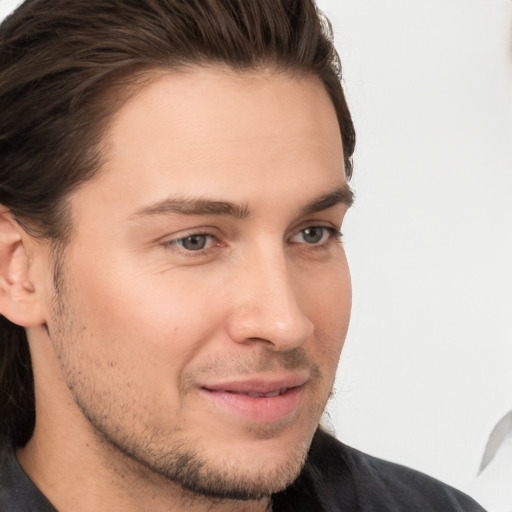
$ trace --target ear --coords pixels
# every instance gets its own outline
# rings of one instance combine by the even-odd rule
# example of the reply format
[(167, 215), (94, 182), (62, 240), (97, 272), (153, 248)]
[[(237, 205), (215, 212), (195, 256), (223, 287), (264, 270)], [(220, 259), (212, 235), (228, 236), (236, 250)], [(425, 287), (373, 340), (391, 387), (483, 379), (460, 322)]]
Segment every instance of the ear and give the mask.
[(39, 291), (31, 278), (31, 261), (29, 247), (30, 237), (16, 221), (10, 212), (0, 206), (0, 313), (13, 323), (25, 327), (33, 327), (44, 323)]

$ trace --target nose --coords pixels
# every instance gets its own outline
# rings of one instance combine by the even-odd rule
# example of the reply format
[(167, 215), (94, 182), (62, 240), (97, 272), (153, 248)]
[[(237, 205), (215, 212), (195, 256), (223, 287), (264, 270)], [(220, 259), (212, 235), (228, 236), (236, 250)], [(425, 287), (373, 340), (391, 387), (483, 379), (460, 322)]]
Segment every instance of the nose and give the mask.
[(301, 345), (314, 331), (314, 325), (304, 310), (304, 302), (307, 297), (303, 297), (300, 291), (299, 283), (294, 282), (284, 250), (274, 250), (261, 253), (245, 262), (241, 267), (238, 282), (236, 289), (232, 290), (234, 306), (230, 315), (228, 329), (230, 338), (235, 342), (247, 344), (256, 343), (263, 343), (275, 350), (286, 351)]

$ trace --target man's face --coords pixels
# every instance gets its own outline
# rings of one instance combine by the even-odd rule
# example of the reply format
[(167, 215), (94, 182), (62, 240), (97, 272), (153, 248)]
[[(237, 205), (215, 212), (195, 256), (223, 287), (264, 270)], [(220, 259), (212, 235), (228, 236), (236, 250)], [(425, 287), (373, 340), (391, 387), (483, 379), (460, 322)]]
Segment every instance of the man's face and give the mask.
[(351, 299), (350, 280), (344, 250), (336, 234), (342, 222), (349, 197), (344, 176), (342, 143), (334, 109), (320, 81), (261, 71), (238, 73), (229, 70), (196, 68), (183, 73), (161, 75), (130, 99), (115, 117), (104, 143), (105, 166), (101, 173), (71, 196), (74, 233), (57, 278), (59, 287), (47, 296), (48, 330), (55, 357), (59, 358), (62, 380), (56, 384), (74, 400), (62, 405), (82, 419), (74, 426), (75, 436), (103, 447), (105, 439), (122, 460), (126, 453), (152, 474), (160, 474), (198, 493), (246, 498), (269, 494), (289, 484), (297, 475), (329, 395), (348, 325)]

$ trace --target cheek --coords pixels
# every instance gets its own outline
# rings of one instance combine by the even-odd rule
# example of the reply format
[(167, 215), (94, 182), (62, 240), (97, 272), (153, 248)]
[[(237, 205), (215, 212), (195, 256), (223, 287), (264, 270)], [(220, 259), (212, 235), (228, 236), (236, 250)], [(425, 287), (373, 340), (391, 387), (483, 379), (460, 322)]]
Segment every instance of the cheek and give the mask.
[(293, 276), (298, 286), (298, 294), (300, 302), (309, 313), (319, 326), (334, 324), (332, 325), (347, 324), (350, 316), (352, 292), (350, 274), (347, 262), (344, 253), (340, 253), (330, 264), (317, 269), (313, 272), (299, 271)]
[(303, 309), (315, 326), (314, 346), (312, 350), (318, 350), (318, 357), (322, 359), (325, 365), (335, 371), (348, 329), (351, 311), (352, 295), (350, 274), (344, 256), (336, 266), (317, 276), (315, 280), (309, 280), (307, 284), (303, 284), (301, 294), (303, 298)]
[(218, 301), (212, 300), (210, 291), (188, 280), (171, 279), (168, 274), (152, 275), (141, 272), (123, 272), (118, 265), (116, 271), (102, 276), (94, 273), (92, 278), (83, 278), (89, 274), (82, 272), (78, 273), (74, 288), (79, 294), (78, 310), (84, 325), (98, 342), (95, 350), (107, 350), (111, 353), (118, 353), (120, 358), (129, 357), (140, 363), (148, 363), (169, 368), (170, 364), (177, 370), (192, 358), (216, 329), (220, 318), (222, 318), (221, 305)]

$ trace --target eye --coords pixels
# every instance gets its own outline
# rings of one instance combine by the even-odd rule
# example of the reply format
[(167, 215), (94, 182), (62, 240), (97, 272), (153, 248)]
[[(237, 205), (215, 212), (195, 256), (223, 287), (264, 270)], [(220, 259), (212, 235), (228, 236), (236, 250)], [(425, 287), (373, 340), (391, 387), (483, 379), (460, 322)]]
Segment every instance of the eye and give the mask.
[(216, 240), (212, 235), (206, 234), (191, 234), (191, 235), (171, 241), (167, 244), (176, 246), (187, 251), (200, 251), (211, 247), (215, 245)]
[(293, 243), (303, 243), (313, 245), (320, 245), (328, 241), (333, 236), (340, 238), (342, 234), (337, 230), (331, 227), (321, 226), (310, 226), (298, 232), (298, 233), (291, 237), (290, 241)]

